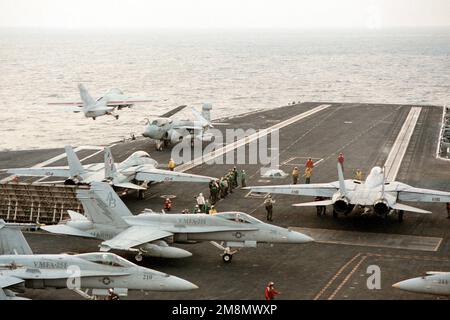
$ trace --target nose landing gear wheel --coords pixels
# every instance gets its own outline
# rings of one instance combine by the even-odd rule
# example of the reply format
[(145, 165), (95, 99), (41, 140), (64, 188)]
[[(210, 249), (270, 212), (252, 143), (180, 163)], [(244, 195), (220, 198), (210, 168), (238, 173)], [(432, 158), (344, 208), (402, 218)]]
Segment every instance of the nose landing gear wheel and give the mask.
[(224, 254), (223, 254), (222, 258), (225, 263), (230, 263), (232, 259), (232, 255), (226, 253)]
[(143, 259), (143, 257), (140, 253), (136, 255), (135, 258), (136, 261), (141, 262)]

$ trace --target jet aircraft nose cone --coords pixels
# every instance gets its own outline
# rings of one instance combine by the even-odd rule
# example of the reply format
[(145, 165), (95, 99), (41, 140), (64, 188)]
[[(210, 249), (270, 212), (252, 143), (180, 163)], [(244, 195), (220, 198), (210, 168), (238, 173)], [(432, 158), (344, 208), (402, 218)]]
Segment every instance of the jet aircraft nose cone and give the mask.
[(170, 291), (186, 291), (198, 289), (198, 286), (186, 280), (179, 278), (175, 276), (169, 276), (168, 280), (167, 278), (166, 280), (164, 285), (163, 285), (165, 290)]
[(290, 230), (287, 237), (287, 241), (290, 243), (304, 243), (313, 242), (314, 240), (314, 239), (306, 235), (299, 232), (294, 231)]
[(392, 287), (402, 290), (414, 292), (421, 292), (425, 291), (426, 287), (426, 281), (422, 278), (412, 278), (414, 279), (410, 279), (402, 281), (401, 281), (392, 285)]

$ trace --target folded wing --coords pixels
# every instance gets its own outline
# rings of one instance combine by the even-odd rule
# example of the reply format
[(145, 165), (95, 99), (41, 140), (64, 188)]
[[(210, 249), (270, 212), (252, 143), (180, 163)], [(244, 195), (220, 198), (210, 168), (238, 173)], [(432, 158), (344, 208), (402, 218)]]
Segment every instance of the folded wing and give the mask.
[(138, 170), (136, 174), (136, 180), (141, 181), (153, 181), (157, 182), (166, 181), (189, 182), (203, 182), (207, 183), (214, 179), (213, 177), (198, 175), (179, 172), (174, 171), (164, 170), (153, 168), (143, 168)]

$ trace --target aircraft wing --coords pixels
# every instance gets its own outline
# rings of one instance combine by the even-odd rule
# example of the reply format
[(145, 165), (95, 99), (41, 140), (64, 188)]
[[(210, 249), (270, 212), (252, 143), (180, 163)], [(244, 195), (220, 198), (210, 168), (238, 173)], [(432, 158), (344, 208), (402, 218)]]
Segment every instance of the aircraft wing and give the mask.
[(187, 130), (202, 131), (203, 129), (203, 127), (198, 125), (178, 125), (180, 126), (175, 125), (174, 124), (173, 129), (178, 130)]
[(53, 105), (68, 106), (81, 107), (83, 106), (83, 102), (56, 102), (52, 103), (48, 103), (48, 105)]
[(173, 233), (158, 229), (146, 226), (132, 226), (120, 233), (113, 238), (109, 240), (102, 242), (101, 247), (101, 251), (107, 251), (111, 249), (124, 250), (128, 250), (136, 246), (149, 242), (171, 236), (173, 235)]
[(429, 189), (425, 189), (412, 187), (402, 183), (394, 183), (394, 184), (386, 186), (385, 189), (386, 192), (398, 192), (397, 198), (401, 201), (424, 202), (450, 202), (450, 192), (447, 192)]
[(40, 168), (15, 168), (9, 169), (8, 168), (7, 173), (22, 176), (49, 176), (66, 177), (70, 177), (70, 171), (68, 167), (67, 168), (63, 167), (42, 167)]
[(203, 182), (207, 183), (216, 178), (206, 176), (198, 175), (179, 172), (166, 170), (157, 169), (152, 167), (146, 169), (144, 166), (142, 169), (138, 169), (135, 179), (139, 181), (152, 181), (159, 182), (164, 181), (193, 182)]
[(316, 184), (307, 184), (285, 185), (263, 186), (254, 186), (243, 188), (251, 191), (252, 192), (266, 193), (277, 194), (303, 195), (306, 196), (314, 196), (331, 197), (340, 189), (335, 183), (320, 183)]
[(41, 226), (40, 225), (40, 229), (42, 229), (46, 231), (51, 233), (68, 235), (75, 236), (91, 238), (95, 238), (94, 236), (88, 233), (78, 229), (62, 224), (55, 224), (57, 225)]
[(182, 105), (180, 106), (179, 106), (167, 112), (160, 116), (162, 118), (168, 118), (172, 116), (180, 111), (186, 107), (187, 107), (186, 105)]
[(125, 105), (133, 105), (137, 103), (141, 103), (152, 102), (155, 100), (134, 99), (128, 99), (126, 100), (115, 100), (107, 101), (106, 105), (109, 107), (115, 107)]

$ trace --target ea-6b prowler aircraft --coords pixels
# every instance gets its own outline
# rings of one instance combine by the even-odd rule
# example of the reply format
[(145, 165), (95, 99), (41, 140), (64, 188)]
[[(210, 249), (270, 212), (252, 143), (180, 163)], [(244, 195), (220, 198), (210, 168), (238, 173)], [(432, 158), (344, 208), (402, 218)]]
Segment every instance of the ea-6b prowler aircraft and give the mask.
[(210, 112), (212, 108), (211, 104), (205, 103), (202, 107), (202, 113), (200, 114), (196, 109), (192, 108), (191, 109), (197, 120), (190, 119), (186, 120), (176, 120), (169, 117), (160, 117), (151, 121), (147, 119), (147, 123), (142, 136), (155, 140), (156, 150), (161, 151), (163, 147), (163, 143), (166, 147), (172, 144), (180, 143), (184, 139), (189, 139), (192, 145), (195, 139), (199, 141), (212, 141), (212, 135), (208, 134), (207, 130), (215, 125), (222, 125), (222, 123), (211, 123)]
[(393, 285), (393, 287), (402, 290), (411, 292), (429, 294), (445, 296), (450, 296), (450, 272), (431, 271), (426, 273), (426, 276), (419, 277), (405, 280), (397, 283)]
[(6, 300), (25, 299), (16, 296), (17, 292), (23, 292), (24, 288), (40, 289), (53, 288), (59, 289), (64, 288), (71, 289), (84, 296), (82, 289), (99, 289), (105, 291), (110, 288), (123, 290), (164, 291), (179, 291), (192, 290), (199, 287), (183, 279), (150, 269), (135, 265), (129, 261), (112, 253), (102, 252), (71, 255), (65, 254), (44, 254), (34, 255), (20, 230), (14, 226), (10, 226), (0, 219), (0, 300)]
[(147, 189), (148, 182), (168, 182), (172, 181), (179, 182), (195, 182), (208, 183), (215, 178), (204, 176), (160, 169), (157, 169), (158, 164), (147, 152), (141, 151), (136, 151), (121, 163), (115, 164), (110, 148), (106, 146), (104, 156), (104, 164), (91, 164), (86, 166), (82, 166), (71, 146), (66, 146), (65, 149), (69, 166), (32, 168), (22, 168), (8, 169), (6, 173), (25, 176), (52, 176), (67, 177), (64, 184), (89, 184), (95, 181), (108, 181), (115, 187), (119, 188), (139, 190), (139, 198), (143, 197), (143, 190)]
[(95, 100), (90, 95), (84, 85), (80, 84), (78, 86), (82, 102), (63, 102), (49, 103), (49, 105), (63, 105), (73, 107), (72, 111), (76, 113), (83, 112), (86, 118), (92, 118), (94, 121), (98, 116), (109, 115), (114, 116), (117, 120), (120, 116), (114, 113), (115, 108), (116, 109), (120, 110), (124, 108), (130, 108), (137, 103), (151, 102), (153, 100), (138, 99), (134, 99), (124, 95), (122, 91), (116, 88), (111, 89), (103, 96)]
[(318, 196), (330, 199), (327, 200), (310, 202), (295, 204), (293, 206), (301, 207), (333, 205), (333, 216), (336, 217), (340, 214), (347, 214), (351, 212), (356, 205), (373, 209), (374, 213), (386, 217), (393, 209), (398, 212), (399, 221), (403, 221), (403, 215), (404, 211), (423, 213), (431, 213), (431, 212), (403, 204), (397, 201), (428, 202), (450, 202), (450, 193), (436, 190), (416, 188), (403, 183), (394, 181), (390, 182), (386, 182), (384, 172), (380, 167), (373, 167), (365, 181), (351, 180), (344, 180), (342, 168), (338, 162), (337, 167), (339, 180), (331, 183), (304, 184), (288, 185), (260, 186), (251, 186), (243, 189), (249, 189), (253, 192), (261, 192), (275, 194), (286, 194), (310, 196)]
[[(90, 190), (84, 189), (77, 189), (77, 197), (82, 203), (86, 217), (74, 211), (68, 211), (71, 219), (60, 224), (40, 227), (48, 232), (85, 237), (98, 238), (105, 240), (101, 243), (100, 251), (108, 251), (112, 249), (136, 252), (136, 261), (141, 261), (143, 255), (167, 258), (182, 258), (192, 256), (190, 252), (182, 249), (168, 246), (169, 242), (184, 243), (189, 243), (205, 241), (212, 241), (214, 245), (223, 251), (222, 257), (225, 262), (230, 262), (233, 254), (243, 247), (256, 247), (258, 243), (287, 243), (296, 244), (314, 241), (309, 237), (303, 234), (276, 226), (264, 223), (246, 213), (236, 212), (225, 212), (212, 215), (202, 214), (170, 214), (146, 212), (134, 216), (108, 184), (100, 182), (92, 182)], [(214, 242), (221, 240), (222, 244)]]

